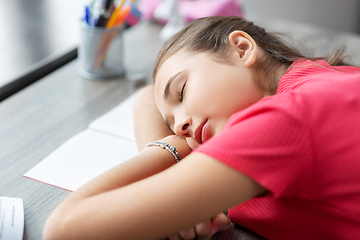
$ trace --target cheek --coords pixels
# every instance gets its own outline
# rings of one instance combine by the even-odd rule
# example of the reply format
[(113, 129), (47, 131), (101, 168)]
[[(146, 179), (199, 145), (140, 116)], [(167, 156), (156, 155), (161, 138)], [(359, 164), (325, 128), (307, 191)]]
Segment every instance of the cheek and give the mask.
[(222, 84), (218, 84), (218, 82), (209, 82), (204, 86), (198, 86), (197, 90), (194, 94), (193, 102), (196, 102), (197, 108), (204, 113), (208, 113), (212, 115), (222, 115), (225, 113), (231, 112), (239, 107), (236, 106), (239, 104), (239, 94), (237, 90), (237, 87), (230, 83), (222, 82)]

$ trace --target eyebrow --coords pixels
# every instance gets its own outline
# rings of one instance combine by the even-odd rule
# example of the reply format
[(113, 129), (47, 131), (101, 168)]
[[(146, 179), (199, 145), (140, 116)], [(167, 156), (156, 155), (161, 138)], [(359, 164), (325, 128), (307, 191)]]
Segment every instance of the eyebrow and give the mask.
[(163, 93), (164, 99), (167, 99), (168, 95), (169, 97), (170, 88), (172, 83), (176, 78), (178, 75), (182, 73), (182, 71), (179, 72), (175, 74), (171, 77), (169, 79), (165, 86), (164, 91), (164, 95)]

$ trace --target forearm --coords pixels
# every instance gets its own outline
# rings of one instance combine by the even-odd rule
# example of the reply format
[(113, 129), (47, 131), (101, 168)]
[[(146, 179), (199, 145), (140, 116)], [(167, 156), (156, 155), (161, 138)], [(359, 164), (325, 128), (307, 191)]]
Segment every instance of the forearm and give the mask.
[[(83, 198), (90, 197), (97, 194), (119, 188), (140, 180), (160, 172), (170, 167), (176, 163), (175, 159), (168, 151), (156, 146), (152, 147), (148, 147), (142, 150), (138, 155), (123, 163), (118, 165), (86, 184), (74, 193), (73, 196), (79, 195)], [(185, 139), (174, 135), (171, 135), (160, 140), (166, 142), (173, 146), (175, 146), (181, 158), (185, 158), (191, 151)]]
[(133, 114), (134, 116), (134, 127), (137, 144), (139, 151), (143, 149), (147, 143), (158, 140), (170, 135), (174, 134), (166, 125), (160, 113), (157, 108), (155, 101), (153, 90), (153, 85), (149, 85), (140, 90), (134, 104)]
[[(143, 179), (160, 172), (170, 167), (176, 163), (174, 157), (167, 151), (159, 147), (153, 146), (155, 147), (149, 147), (140, 152), (140, 154), (129, 160), (115, 167), (91, 181), (69, 196), (52, 214), (47, 221), (44, 230), (44, 239), (51, 239), (60, 232), (64, 234), (64, 231), (58, 229), (58, 224), (63, 223), (65, 229), (70, 228), (70, 229), (74, 226), (66, 226), (66, 219), (77, 217), (75, 212), (79, 208), (85, 207), (86, 206), (81, 204), (87, 202), (95, 197), (99, 196)], [(185, 139), (174, 135), (162, 139), (162, 141), (166, 142), (173, 146), (175, 146), (181, 158), (185, 158), (191, 151), (187, 144)], [(79, 225), (84, 223), (80, 220)]]

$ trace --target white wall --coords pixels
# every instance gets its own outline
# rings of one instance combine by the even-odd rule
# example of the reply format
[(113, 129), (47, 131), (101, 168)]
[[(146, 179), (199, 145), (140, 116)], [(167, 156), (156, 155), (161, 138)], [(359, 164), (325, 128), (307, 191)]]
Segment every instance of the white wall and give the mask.
[(331, 28), (343, 31), (360, 33), (360, 0), (238, 0), (243, 4), (245, 17), (251, 20), (252, 17), (271, 18), (278, 18), (287, 19), (293, 21), (308, 23), (327, 28)]

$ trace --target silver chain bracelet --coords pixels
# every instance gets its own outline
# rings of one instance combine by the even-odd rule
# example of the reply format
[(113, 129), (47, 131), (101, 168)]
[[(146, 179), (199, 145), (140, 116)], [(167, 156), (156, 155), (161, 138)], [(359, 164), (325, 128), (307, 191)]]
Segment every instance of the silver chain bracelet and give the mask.
[(176, 150), (176, 148), (167, 143), (163, 142), (154, 141), (156, 142), (151, 142), (146, 145), (145, 147), (154, 146), (158, 146), (162, 148), (167, 150), (167, 151), (171, 153), (171, 155), (175, 158), (176, 162), (179, 162), (181, 160), (180, 156)]

